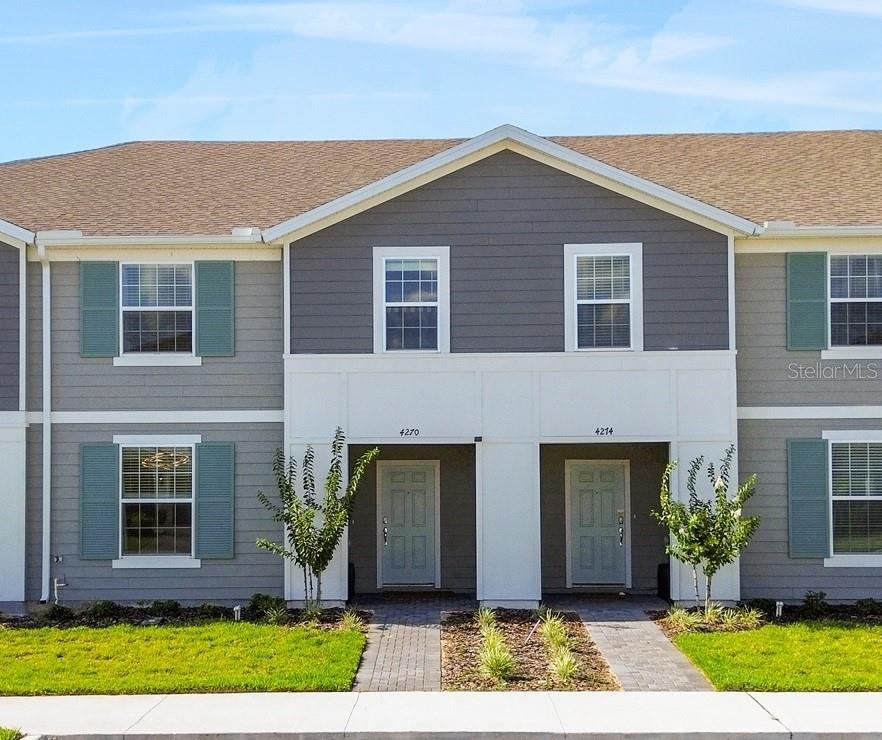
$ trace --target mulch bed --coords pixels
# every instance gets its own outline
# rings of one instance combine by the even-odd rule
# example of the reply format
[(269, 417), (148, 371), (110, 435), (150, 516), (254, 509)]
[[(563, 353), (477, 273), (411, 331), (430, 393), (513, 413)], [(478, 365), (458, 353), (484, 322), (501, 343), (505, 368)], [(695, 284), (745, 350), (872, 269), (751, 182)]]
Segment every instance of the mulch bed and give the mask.
[[(174, 625), (181, 626), (216, 621), (233, 621), (234, 613), (232, 608), (208, 604), (192, 607), (182, 607), (172, 613), (150, 607), (115, 604), (100, 615), (89, 609), (57, 611), (43, 608), (34, 611), (25, 616), (0, 615), (0, 628), (13, 628), (28, 629), (44, 627), (72, 628), (77, 627), (106, 627), (114, 625)], [(320, 617), (310, 623), (323, 628), (335, 628), (345, 610), (338, 608), (322, 610)], [(293, 626), (303, 621), (303, 611), (298, 609), (287, 609), (287, 620), (280, 623), (289, 626)], [(243, 607), (241, 615), (242, 621), (255, 622), (266, 622), (265, 616)], [(356, 614), (368, 625), (372, 612), (358, 610)]]
[(620, 686), (578, 616), (570, 611), (561, 613), (568, 631), (571, 649), (580, 664), (579, 675), (564, 685), (549, 672), (546, 645), (538, 631), (532, 631), (537, 621), (534, 613), (526, 610), (496, 609), (496, 620), (516, 663), (515, 675), (502, 685), (481, 673), (478, 658), (482, 640), (473, 612), (451, 612), (445, 614), (442, 623), (442, 689), (447, 690), (514, 690), (518, 691), (553, 690), (591, 691), (618, 690)]

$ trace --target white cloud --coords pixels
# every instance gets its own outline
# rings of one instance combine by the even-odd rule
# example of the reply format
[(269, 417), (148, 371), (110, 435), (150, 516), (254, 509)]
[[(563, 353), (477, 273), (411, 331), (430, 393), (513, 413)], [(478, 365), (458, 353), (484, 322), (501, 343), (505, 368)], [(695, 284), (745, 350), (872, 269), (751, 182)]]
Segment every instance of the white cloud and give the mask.
[(882, 1), (878, 0), (778, 0), (779, 3), (790, 6), (814, 10), (825, 11), (835, 13), (882, 17)]

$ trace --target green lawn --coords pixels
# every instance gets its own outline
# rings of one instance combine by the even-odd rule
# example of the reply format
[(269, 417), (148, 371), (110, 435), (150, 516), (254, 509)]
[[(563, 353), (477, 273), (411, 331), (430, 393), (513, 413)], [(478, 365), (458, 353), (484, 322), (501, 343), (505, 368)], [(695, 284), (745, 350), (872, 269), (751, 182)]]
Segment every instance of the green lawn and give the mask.
[(20, 732), (16, 730), (0, 727), (0, 740), (19, 740), (22, 736)]
[(329, 630), (300, 626), (291, 628), (239, 622), (218, 622), (200, 625), (147, 627), (122, 625), (100, 628), (77, 627), (73, 628), (5, 629), (0, 636), (0, 695), (105, 694), (201, 692), (350, 690), (365, 642), (364, 634), (355, 630)]
[(674, 638), (675, 643), (708, 677), (719, 690), (796, 691), (882, 691), (882, 626), (852, 625), (831, 620), (780, 625), (768, 625), (756, 630), (730, 633), (683, 633)]

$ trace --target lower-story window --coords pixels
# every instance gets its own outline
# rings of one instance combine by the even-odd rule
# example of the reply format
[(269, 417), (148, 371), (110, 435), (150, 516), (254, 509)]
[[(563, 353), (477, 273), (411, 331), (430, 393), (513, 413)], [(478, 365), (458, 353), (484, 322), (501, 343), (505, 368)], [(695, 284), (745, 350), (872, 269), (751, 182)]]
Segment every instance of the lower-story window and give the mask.
[(193, 548), (193, 445), (180, 446), (125, 446), (121, 447), (122, 461), (121, 510), (122, 536), (122, 555), (191, 555)]
[(882, 553), (882, 442), (846, 442), (831, 444), (832, 520), (832, 544), (833, 554)]

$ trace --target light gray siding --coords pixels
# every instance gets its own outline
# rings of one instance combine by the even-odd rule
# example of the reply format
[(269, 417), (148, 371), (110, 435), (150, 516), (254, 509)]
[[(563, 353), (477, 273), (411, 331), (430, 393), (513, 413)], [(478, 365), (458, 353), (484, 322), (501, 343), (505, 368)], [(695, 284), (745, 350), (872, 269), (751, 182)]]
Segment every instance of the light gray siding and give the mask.
[(648, 350), (728, 349), (727, 238), (512, 152), (501, 152), (292, 244), (291, 346), (294, 353), (372, 353), (372, 246), (450, 246), (451, 263), (451, 350), (455, 352), (525, 352), (564, 351), (563, 245), (569, 243), (643, 242), (644, 347)]
[(630, 484), (632, 591), (656, 593), (658, 565), (669, 561), (664, 551), (666, 533), (651, 516), (651, 510), (657, 507), (659, 484), (669, 456), (667, 444), (548, 444), (540, 446), (540, 486), (542, 577), (542, 592), (558, 592), (566, 590), (565, 466), (566, 460), (630, 460)]
[[(164, 408), (197, 410), (254, 409), (282, 409), (283, 348), (281, 262), (236, 262), (235, 294), (236, 306), (236, 355), (228, 358), (204, 358), (202, 367), (115, 367), (111, 358), (84, 358), (80, 356), (79, 320), (79, 264), (74, 262), (56, 262), (52, 264), (53, 378), (53, 411), (139, 410)], [(40, 347), (32, 336), (32, 346)]]
[(19, 325), (20, 309), (20, 250), (12, 246), (0, 242), (0, 411), (12, 411), (19, 410), (20, 370), (19, 362), (20, 354), (20, 329)]
[[(440, 460), (441, 588), (455, 592), (474, 593), (476, 589), (476, 546), (475, 451), (473, 445), (386, 445), (382, 447), (380, 460)], [(363, 479), (356, 500), (350, 530), (350, 562), (354, 564), (356, 593), (377, 592), (377, 472), (374, 464)], [(369, 448), (352, 445), (349, 450), (350, 462), (354, 461)]]
[(26, 456), (27, 460), (26, 487), (26, 534), (25, 585), (27, 601), (39, 601), (41, 594), (42, 560), (42, 446), (42, 424), (33, 424), (28, 427), (26, 434)]
[(740, 566), (742, 599), (767, 598), (800, 601), (808, 590), (825, 591), (829, 600), (852, 600), (867, 597), (882, 598), (882, 568), (824, 568), (823, 559), (790, 559), (788, 553), (787, 462), (786, 439), (800, 437), (819, 438), (824, 430), (845, 429), (849, 430), (882, 429), (881, 420), (779, 420), (771, 421), (743, 420), (739, 422), (739, 475), (742, 479), (755, 472), (758, 476), (757, 491), (746, 512), (762, 516), (760, 526), (752, 542), (742, 556)]
[[(738, 396), (738, 406), (819, 405), (844, 405), (879, 404), (882, 397), (882, 361), (821, 361), (819, 351), (787, 351), (786, 343), (786, 255), (782, 253), (740, 254), (736, 256), (736, 317)], [(831, 379), (803, 377), (812, 374), (831, 373)], [(864, 378), (847, 374), (861, 372)]]
[[(174, 599), (184, 602), (244, 602), (255, 592), (283, 595), (283, 562), (281, 558), (258, 549), (255, 542), (258, 537), (281, 539), (281, 529), (256, 498), (260, 489), (271, 496), (276, 489), (271, 467), (274, 451), (282, 445), (282, 426), (275, 424), (252, 424), (228, 425), (157, 425), (100, 426), (94, 425), (57, 425), (53, 427), (52, 556), (60, 556), (63, 562), (52, 565), (51, 577), (63, 577), (68, 584), (61, 592), (62, 602), (79, 602), (104, 599), (127, 601)], [(111, 442), (114, 434), (201, 434), (204, 442), (233, 442), (236, 446), (235, 555), (233, 559), (203, 560), (201, 569), (170, 570), (112, 569), (110, 561), (79, 559), (80, 444), (88, 442)], [(27, 577), (28, 600), (38, 599), (40, 588), (40, 434), (36, 426), (29, 431), (29, 443)]]

